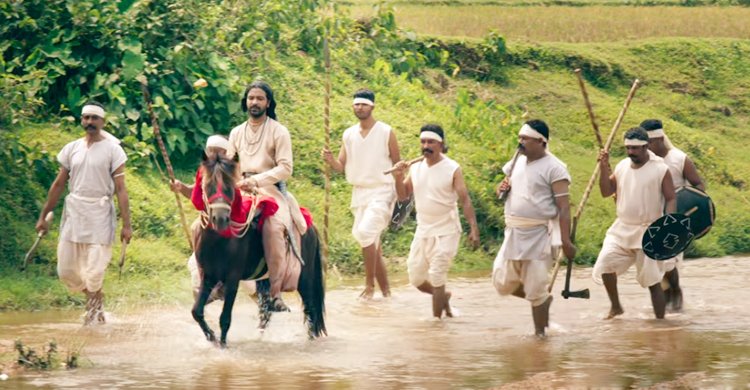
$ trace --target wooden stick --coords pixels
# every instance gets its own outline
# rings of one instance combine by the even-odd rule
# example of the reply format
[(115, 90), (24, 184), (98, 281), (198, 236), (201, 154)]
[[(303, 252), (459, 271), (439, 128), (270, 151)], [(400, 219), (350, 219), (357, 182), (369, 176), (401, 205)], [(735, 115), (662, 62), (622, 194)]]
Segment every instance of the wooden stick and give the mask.
[[(330, 50), (327, 36), (323, 42), (323, 48), (325, 71), (325, 85), (324, 108), (325, 146), (326, 150), (330, 150), (330, 116), (331, 74)], [(325, 259), (328, 259), (329, 249), (329, 220), (330, 198), (330, 168), (328, 164), (324, 164), (325, 188), (324, 212), (323, 247), (323, 254)]]
[[(571, 241), (575, 242), (577, 226), (584, 207), (591, 193), (597, 177), (599, 175), (600, 167), (598, 157), (597, 162), (593, 173), (589, 181), (573, 218), (571, 232)], [(602, 150), (609, 151), (615, 136), (620, 126), (640, 82), (637, 78), (633, 83), (621, 110), (605, 145), (602, 146)], [(551, 291), (560, 267), (560, 263), (562, 256), (558, 256), (554, 269), (552, 279), (548, 291)], [(566, 290), (568, 290), (570, 278), (572, 270), (572, 261), (568, 261), (566, 280)], [(592, 122), (593, 120), (593, 111), (592, 113)]]
[(584, 81), (581, 74), (581, 69), (579, 68), (574, 70), (578, 80), (589, 116), (590, 120), (596, 136), (598, 145), (600, 149), (603, 149), (603, 143), (601, 135), (597, 124), (595, 118), (585, 85)]
[[(148, 92), (147, 80), (144, 78), (141, 79), (141, 89), (150, 115), (153, 132), (159, 146), (171, 182), (175, 182), (176, 180), (171, 163), (163, 139), (161, 135), (157, 117), (153, 109), (149, 91)], [(179, 195), (180, 194), (174, 193), (179, 212), (182, 226), (187, 240), (191, 249), (194, 249), (190, 232), (187, 224), (186, 219)]]
[[(409, 160), (405, 162), (407, 168), (416, 163), (421, 161), (426, 157), (422, 156), (419, 156), (419, 157)], [(397, 169), (393, 167), (389, 169), (384, 171), (383, 172), (384, 175), (390, 174)]]
[[(505, 177), (509, 179), (512, 175), (517, 160), (520, 154), (521, 147), (520, 143), (517, 148), (513, 158), (511, 164), (508, 174), (508, 175)], [(506, 191), (502, 191), (499, 195), (498, 198), (501, 202), (505, 202), (510, 191), (510, 189)]]

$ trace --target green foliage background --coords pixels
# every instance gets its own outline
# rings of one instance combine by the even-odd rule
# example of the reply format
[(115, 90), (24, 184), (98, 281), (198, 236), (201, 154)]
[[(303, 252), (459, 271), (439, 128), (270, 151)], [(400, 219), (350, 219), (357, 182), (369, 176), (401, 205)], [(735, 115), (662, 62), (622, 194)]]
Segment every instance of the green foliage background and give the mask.
[[(79, 305), (81, 298), (67, 292), (55, 278), (55, 233), (45, 240), (31, 269), (22, 275), (16, 269), (34, 238), (33, 226), (57, 167), (53, 157), (65, 143), (81, 136), (77, 112), (88, 98), (106, 104), (111, 132), (120, 137), (130, 158), (127, 177), (135, 235), (122, 281), (111, 271), (106, 282), (116, 304), (145, 300), (164, 303), (190, 299), (184, 262), (189, 253), (178, 223), (174, 198), (157, 166), (161, 166), (137, 79), (140, 75), (147, 79), (168, 148), (181, 180), (191, 181), (204, 140), (212, 133), (225, 133), (244, 119), (238, 105), (244, 86), (258, 77), (267, 80), (276, 90), (280, 120), (292, 131), (296, 166), (291, 189), (322, 223), (324, 190), (320, 150), (324, 141), (322, 36), (330, 35), (333, 61), (332, 139), (337, 150), (343, 130), (355, 121), (349, 108), (352, 91), (367, 86), (377, 92), (377, 117), (396, 128), (404, 157), (418, 155), (418, 129), (426, 121), (444, 124), (452, 158), (462, 164), (480, 222), (483, 246), (479, 252), (461, 248), (454, 270), (488, 270), (502, 238), (502, 209), (492, 193), (501, 176), (500, 168), (513, 152), (523, 107), (552, 126), (551, 150), (568, 164), (574, 179), (572, 201), (576, 204), (593, 168), (596, 154), (594, 139), (572, 69), (582, 67), (603, 133), (608, 133), (634, 77), (644, 81), (622, 127), (632, 127), (648, 116), (662, 118), (674, 143), (689, 153), (706, 179), (719, 213), (714, 231), (690, 249), (690, 256), (717, 256), (750, 251), (747, 182), (750, 165), (741, 143), (750, 115), (750, 42), (726, 39), (661, 39), (630, 43), (509, 45), (495, 32), (482, 40), (422, 37), (397, 28), (392, 11), (382, 7), (372, 19), (355, 20), (319, 1), (99, 1), (31, 0), (0, 3), (0, 165), (0, 286), (0, 309)], [(341, 176), (333, 177), (329, 266), (335, 273), (351, 274), (361, 271), (360, 251), (350, 234), (349, 185)], [(594, 191), (578, 231), (579, 263), (592, 264), (615, 211), (610, 199), (602, 198)], [(384, 248), (393, 270), (402, 270), (414, 227), (413, 220), (400, 232), (386, 234)], [(202, 77), (209, 82), (205, 89), (194, 89), (193, 82)]]

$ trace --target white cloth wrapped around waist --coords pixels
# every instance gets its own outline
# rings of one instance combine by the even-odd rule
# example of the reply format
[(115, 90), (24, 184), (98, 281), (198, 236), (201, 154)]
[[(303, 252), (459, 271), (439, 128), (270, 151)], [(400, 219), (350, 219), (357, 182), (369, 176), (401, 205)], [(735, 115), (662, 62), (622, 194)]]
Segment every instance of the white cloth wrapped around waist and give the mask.
[(114, 242), (116, 223), (114, 203), (109, 195), (98, 197), (87, 197), (71, 193), (66, 195), (60, 230), (60, 239), (78, 243), (110, 245)]
[(505, 237), (499, 253), (497, 257), (509, 260), (552, 260), (553, 247), (559, 247), (561, 244), (561, 236), (559, 226), (559, 218), (550, 219), (548, 220), (506, 215), (505, 218), (506, 227), (505, 232)]
[(624, 248), (635, 249), (642, 249), (642, 239), (645, 232), (651, 223), (630, 223), (625, 221), (618, 217), (606, 233), (607, 236), (612, 236), (617, 244)]

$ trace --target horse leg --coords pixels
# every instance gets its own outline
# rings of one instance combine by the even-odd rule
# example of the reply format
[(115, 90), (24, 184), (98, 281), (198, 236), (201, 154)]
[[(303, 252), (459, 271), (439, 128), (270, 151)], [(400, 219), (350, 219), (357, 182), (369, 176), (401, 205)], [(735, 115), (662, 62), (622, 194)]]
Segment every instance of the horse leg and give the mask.
[(210, 282), (204, 278), (201, 283), (200, 290), (196, 300), (192, 309), (192, 315), (194, 319), (199, 325), (208, 341), (215, 342), (216, 338), (214, 333), (205, 321), (204, 310), (206, 304), (210, 293), (215, 285), (213, 281)]
[(259, 317), (259, 323), (258, 327), (262, 332), (266, 328), (271, 318), (272, 312), (270, 305), (271, 305), (270, 292), (270, 279), (256, 280), (256, 291), (258, 299)]
[(225, 284), (225, 292), (224, 303), (221, 315), (220, 316), (220, 327), (221, 329), (220, 348), (226, 348), (226, 339), (229, 328), (231, 324), (232, 312), (233, 307), (237, 293), (239, 280), (236, 280)]

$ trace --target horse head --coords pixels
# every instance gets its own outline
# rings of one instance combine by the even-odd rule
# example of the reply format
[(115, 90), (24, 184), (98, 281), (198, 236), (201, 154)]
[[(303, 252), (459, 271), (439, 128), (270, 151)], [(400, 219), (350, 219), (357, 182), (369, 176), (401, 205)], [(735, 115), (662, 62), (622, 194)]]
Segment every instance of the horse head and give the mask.
[(235, 197), (235, 184), (237, 180), (237, 162), (220, 154), (213, 153), (209, 155), (203, 154), (202, 171), (202, 185), (204, 200), (209, 221), (212, 228), (218, 231), (223, 231), (229, 228), (231, 208)]

